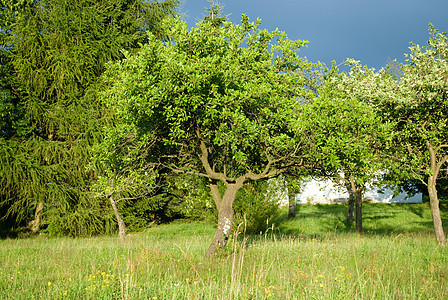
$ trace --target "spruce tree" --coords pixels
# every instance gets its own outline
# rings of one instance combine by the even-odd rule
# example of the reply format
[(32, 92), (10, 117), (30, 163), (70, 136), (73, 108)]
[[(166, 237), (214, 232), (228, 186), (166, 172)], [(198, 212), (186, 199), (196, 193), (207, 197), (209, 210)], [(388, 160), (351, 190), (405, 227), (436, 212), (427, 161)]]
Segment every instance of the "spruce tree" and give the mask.
[(0, 148), (0, 198), (2, 211), (19, 222), (31, 221), (30, 226), (35, 230), (39, 229), (40, 212), (44, 212), (47, 229), (62, 234), (88, 234), (104, 232), (110, 213), (107, 205), (91, 197), (89, 186), (103, 170), (99, 168), (86, 168), (90, 161), (92, 147), (103, 138), (101, 130), (110, 120), (108, 110), (97, 100), (96, 91), (100, 86), (100, 77), (108, 62), (122, 59), (122, 50), (135, 51), (146, 42), (148, 29), (158, 36), (163, 37), (159, 22), (168, 15), (174, 15), (179, 0), (149, 3), (139, 0), (39, 0), (18, 2), (2, 1), (2, 25), (1, 72), (12, 75), (1, 81), (0, 94), (2, 98), (0, 109), (2, 116), (7, 114), (9, 119), (2, 118)]

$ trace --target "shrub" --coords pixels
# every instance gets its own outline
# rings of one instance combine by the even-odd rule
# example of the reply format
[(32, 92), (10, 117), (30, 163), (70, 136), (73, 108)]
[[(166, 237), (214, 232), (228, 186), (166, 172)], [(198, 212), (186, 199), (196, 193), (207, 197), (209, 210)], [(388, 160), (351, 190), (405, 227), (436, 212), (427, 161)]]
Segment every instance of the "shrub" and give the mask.
[(216, 210), (214, 202), (210, 194), (210, 189), (206, 179), (204, 178), (186, 174), (175, 176), (171, 181), (169, 190), (173, 197), (173, 198), (177, 199), (174, 210), (180, 215), (187, 219), (194, 220), (216, 220), (215, 212)]
[(271, 221), (276, 218), (279, 212), (279, 206), (280, 198), (285, 195), (278, 192), (285, 191), (284, 181), (281, 177), (274, 180), (257, 182), (253, 182), (245, 186), (239, 191), (234, 204), (234, 225), (244, 224), (247, 233), (253, 233), (257, 234), (266, 231), (271, 225)]
[[(234, 225), (237, 226), (242, 223), (245, 225), (247, 233), (258, 233), (265, 230), (271, 225), (271, 221), (275, 218), (279, 211), (279, 199), (284, 195), (278, 191), (286, 191), (286, 188), (283, 177), (269, 181), (253, 182), (244, 186), (238, 193), (234, 205)], [(208, 220), (217, 223), (217, 210), (213, 200), (206, 179), (195, 176), (183, 174), (175, 177), (170, 182), (169, 192), (174, 199), (178, 199), (176, 205), (173, 209), (178, 215), (191, 220)], [(220, 186), (221, 193), (224, 193), (224, 187)]]

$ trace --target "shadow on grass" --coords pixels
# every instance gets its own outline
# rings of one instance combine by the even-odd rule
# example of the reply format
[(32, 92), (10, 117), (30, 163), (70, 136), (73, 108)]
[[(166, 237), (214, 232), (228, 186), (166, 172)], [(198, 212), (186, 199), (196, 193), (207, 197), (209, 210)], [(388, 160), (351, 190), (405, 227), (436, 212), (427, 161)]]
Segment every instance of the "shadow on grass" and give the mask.
[[(395, 204), (363, 203), (363, 233), (374, 235), (396, 235), (404, 233), (426, 234), (434, 232), (432, 219), (429, 208), (428, 203), (418, 204)], [(298, 205), (296, 208), (296, 217), (288, 220), (287, 211), (282, 211), (281, 215), (273, 221), (276, 227), (276, 232), (282, 235), (307, 237), (326, 236), (330, 234), (345, 233), (350, 233), (355, 232), (355, 222), (347, 222), (347, 207), (344, 205)], [(442, 219), (445, 232), (448, 232), (448, 211), (445, 207), (441, 207)]]
[(416, 215), (422, 218), (423, 218), (423, 211), (424, 211), (422, 206), (417, 206), (419, 207), (412, 205), (409, 206), (409, 211), (413, 212)]
[(25, 227), (19, 227), (21, 228), (5, 229), (0, 229), (0, 239), (24, 239), (37, 236), (40, 234), (38, 233), (32, 232), (31, 230)]

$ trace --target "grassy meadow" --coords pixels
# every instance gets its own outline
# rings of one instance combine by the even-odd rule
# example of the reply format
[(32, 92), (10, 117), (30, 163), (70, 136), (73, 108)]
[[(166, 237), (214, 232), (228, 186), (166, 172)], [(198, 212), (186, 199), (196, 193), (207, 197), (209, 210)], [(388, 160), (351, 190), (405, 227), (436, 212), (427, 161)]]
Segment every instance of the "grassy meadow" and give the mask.
[[(143, 232), (128, 234), (126, 244), (120, 244), (118, 237), (107, 236), (87, 238), (50, 238), (43, 235), (25, 239), (0, 239), (0, 299), (448, 299), (448, 249), (437, 246), (433, 236), (430, 212), (427, 204), (364, 204), (364, 234), (360, 236), (354, 233), (353, 225), (345, 223), (346, 207), (339, 205), (307, 205), (296, 207), (296, 219), (288, 220), (286, 209), (268, 230), (257, 235), (245, 235), (243, 225), (234, 233), (226, 250), (213, 259), (204, 260), (204, 256), (215, 230), (215, 225), (209, 222), (175, 223), (150, 227)], [(448, 224), (448, 211), (443, 209), (444, 225)]]

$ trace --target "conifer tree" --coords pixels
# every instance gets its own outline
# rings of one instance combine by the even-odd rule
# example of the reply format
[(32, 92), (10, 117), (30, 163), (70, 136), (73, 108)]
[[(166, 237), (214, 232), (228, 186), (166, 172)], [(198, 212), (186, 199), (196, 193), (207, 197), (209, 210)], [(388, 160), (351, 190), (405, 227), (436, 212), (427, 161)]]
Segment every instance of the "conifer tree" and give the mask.
[(103, 72), (107, 63), (122, 58), (122, 50), (134, 51), (146, 42), (148, 29), (160, 37), (164, 37), (158, 23), (165, 17), (174, 14), (179, 1), (149, 2), (138, 0), (44, 0), (15, 2), (4, 0), (2, 4), (2, 23), (1, 72), (13, 75), (6, 81), (2, 79), (0, 93), (2, 97), (0, 113), (9, 117), (8, 122), (1, 122), (0, 159), (0, 201), (2, 209), (18, 221), (29, 221), (36, 213), (32, 226), (36, 231), (39, 227), (39, 212), (43, 209), (49, 229), (59, 233), (88, 234), (103, 231), (105, 224), (105, 204), (93, 201), (89, 194), (90, 183), (103, 171), (99, 168), (93, 169), (86, 168), (91, 156), (91, 147), (101, 139), (103, 124), (110, 121), (107, 110), (97, 101), (96, 92), (100, 84), (99, 78)]
[(210, 6), (211, 7), (206, 9), (207, 15), (204, 16), (203, 20), (207, 22), (210, 22), (213, 26), (217, 27), (222, 26), (224, 22), (228, 20), (228, 15), (224, 15), (222, 14), (223, 8), (223, 6), (217, 2), (216, 2), (212, 0), (210, 2), (209, 0)]

